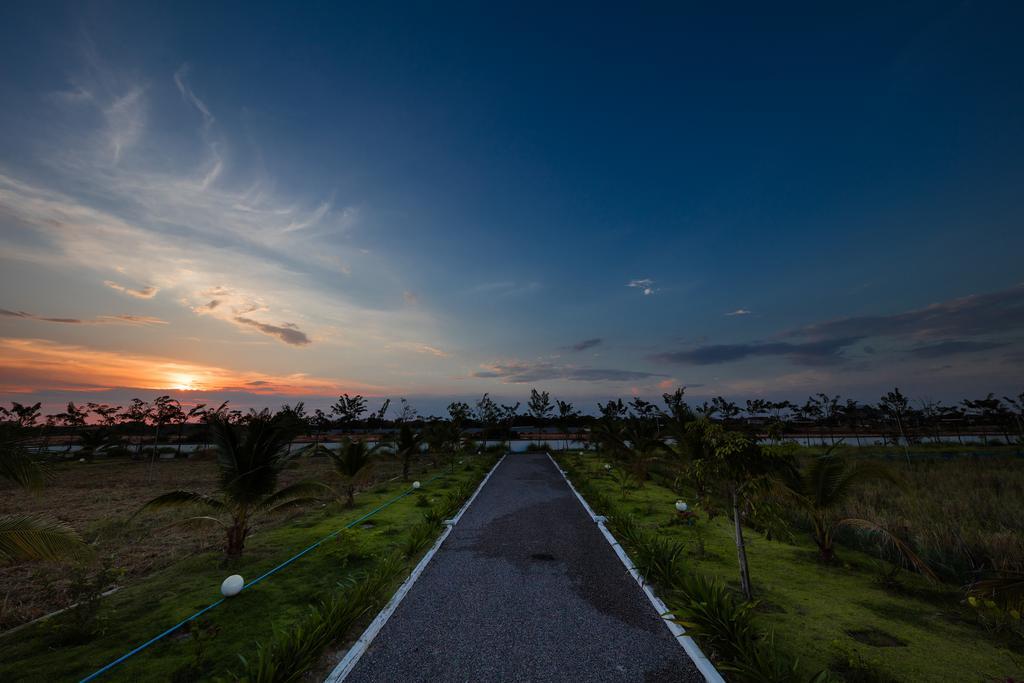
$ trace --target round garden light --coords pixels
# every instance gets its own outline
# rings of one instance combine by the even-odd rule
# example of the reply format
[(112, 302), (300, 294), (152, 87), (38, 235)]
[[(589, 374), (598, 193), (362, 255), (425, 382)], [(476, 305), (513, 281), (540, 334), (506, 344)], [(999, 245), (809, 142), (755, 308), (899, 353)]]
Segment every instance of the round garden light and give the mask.
[(221, 592), (224, 597), (232, 597), (238, 594), (244, 586), (244, 580), (242, 576), (236, 574), (228, 577), (221, 583)]
[(414, 489), (418, 489), (421, 487), (421, 483), (418, 481), (414, 481), (412, 485), (413, 490)]
[(688, 505), (685, 501), (681, 500), (677, 500), (675, 503), (675, 507), (677, 511), (681, 512), (686, 512), (688, 509)]
[(612, 467), (609, 463), (605, 463), (604, 466), (605, 471), (613, 469), (612, 468)]

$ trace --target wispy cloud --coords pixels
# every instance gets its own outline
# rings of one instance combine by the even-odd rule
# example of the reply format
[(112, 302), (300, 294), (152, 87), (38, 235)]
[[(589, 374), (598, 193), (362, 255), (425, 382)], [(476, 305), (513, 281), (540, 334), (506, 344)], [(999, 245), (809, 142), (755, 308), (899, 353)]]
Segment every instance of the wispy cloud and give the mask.
[(98, 325), (107, 324), (150, 325), (164, 325), (168, 323), (160, 318), (127, 314), (107, 315), (87, 319), (54, 317), (43, 316), (23, 311), (14, 311), (0, 308), (0, 316), (18, 318), (43, 322), (66, 324)]
[(744, 316), (749, 315), (753, 312), (744, 308), (740, 308), (726, 313), (725, 312), (724, 316)]
[(486, 294), (492, 296), (513, 296), (536, 292), (541, 289), (541, 283), (534, 281), (525, 282), (507, 281), (496, 281), (479, 284), (473, 287), (471, 291), (478, 294)]
[(110, 288), (130, 296), (141, 299), (149, 299), (155, 296), (159, 289), (154, 286), (147, 286), (140, 289), (136, 289), (124, 286), (110, 280), (105, 280), (103, 284)]
[(397, 349), (409, 351), (417, 353), (429, 355), (440, 358), (448, 357), (450, 354), (435, 346), (419, 342), (393, 342), (385, 346), (389, 349)]
[[(232, 185), (220, 181), (221, 169), (227, 169), (226, 146), (212, 108), (190, 87), (187, 66), (175, 72), (173, 82), (180, 96), (202, 116), (200, 159), (184, 171), (152, 160), (155, 155), (127, 153), (146, 137), (146, 96), (159, 85), (134, 84), (101, 72), (98, 58), (91, 51), (87, 56), (91, 76), (77, 82), (68, 96), (51, 100), (73, 114), (86, 106), (101, 112), (104, 123), (99, 131), (85, 125), (68, 138), (39, 141), (40, 157), (54, 177), (31, 181), (0, 165), (0, 212), (34, 234), (31, 241), (0, 233), (0, 244), (7, 257), (65, 271), (72, 269), (96, 272), (108, 287), (141, 300), (165, 291), (187, 309), (295, 346), (306, 346), (314, 336), (304, 330), (319, 325), (318, 340), (343, 328), (346, 344), (379, 345), (394, 336), (391, 331), (415, 332), (430, 326), (429, 312), (418, 308), (394, 309), (389, 303), (404, 290), (384, 258), (336, 240), (339, 231), (352, 227), (359, 214), (355, 207), (336, 206), (332, 199), (311, 203), (274, 193), (272, 183), (257, 170), (247, 185), (238, 184), (243, 172), (232, 174)], [(347, 271), (351, 262), (360, 260), (374, 276), (374, 286), (340, 290), (336, 283), (339, 267)], [(124, 280), (147, 283), (144, 287), (125, 286)], [(207, 294), (218, 287), (227, 290), (222, 295)]]
[(654, 287), (654, 280), (647, 278), (635, 279), (627, 283), (626, 287), (640, 289), (644, 296), (651, 296), (656, 290)]
[(471, 376), (478, 378), (495, 378), (507, 383), (524, 383), (559, 379), (589, 382), (608, 381), (615, 382), (641, 380), (665, 376), (647, 372), (616, 369), (581, 367), (570, 365), (560, 365), (548, 362), (509, 361), (482, 365), (480, 370), (473, 372)]

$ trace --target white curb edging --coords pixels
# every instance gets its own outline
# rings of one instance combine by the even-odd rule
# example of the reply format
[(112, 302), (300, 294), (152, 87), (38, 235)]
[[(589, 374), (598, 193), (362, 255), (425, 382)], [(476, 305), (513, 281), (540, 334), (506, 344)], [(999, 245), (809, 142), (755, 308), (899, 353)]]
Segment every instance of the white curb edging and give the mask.
[(574, 487), (564, 471), (548, 452), (549, 458), (587, 513), (597, 525), (602, 534), (609, 543), (632, 577), (641, 588), (669, 630), (685, 651), (708, 683), (725, 683), (721, 675), (693, 639), (685, 634), (685, 630), (672, 620), (673, 616), (665, 604), (644, 581), (626, 552), (605, 526), (605, 517), (596, 515), (590, 506)]
[(432, 546), (397, 590), (388, 603), (378, 614), (338, 664), (324, 680), (324, 683), (340, 683), (350, 674), (370, 645), (397, 608), (451, 532), (460, 519), (506, 456), (504, 454), (486, 475), (477, 488), (452, 519), (446, 520), (444, 530)]

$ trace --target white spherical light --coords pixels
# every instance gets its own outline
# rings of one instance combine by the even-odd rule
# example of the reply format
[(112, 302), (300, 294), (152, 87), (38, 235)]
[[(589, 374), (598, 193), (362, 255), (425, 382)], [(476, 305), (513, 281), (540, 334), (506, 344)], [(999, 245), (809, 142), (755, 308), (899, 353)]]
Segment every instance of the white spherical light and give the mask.
[(414, 481), (412, 485), (413, 490), (414, 489), (418, 489), (421, 487), (421, 483), (418, 481)]
[(677, 500), (675, 504), (675, 508), (680, 512), (684, 512), (688, 510), (688, 504), (682, 500)]
[(606, 463), (604, 464), (604, 468), (605, 470), (609, 470), (612, 468), (610, 464)]
[(242, 576), (236, 574), (228, 577), (221, 583), (221, 592), (224, 597), (232, 597), (238, 594), (244, 586), (244, 580)]

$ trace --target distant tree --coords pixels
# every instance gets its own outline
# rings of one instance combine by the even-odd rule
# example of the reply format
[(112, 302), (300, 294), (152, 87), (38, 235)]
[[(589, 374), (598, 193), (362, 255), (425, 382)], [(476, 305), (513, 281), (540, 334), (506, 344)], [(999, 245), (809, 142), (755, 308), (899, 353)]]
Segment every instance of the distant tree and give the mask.
[(672, 393), (663, 393), (662, 398), (667, 410), (663, 415), (667, 418), (673, 420), (681, 425), (689, 422), (694, 419), (694, 413), (684, 399), (685, 391), (685, 387), (679, 387)]
[[(338, 452), (328, 451), (334, 464), (336, 474), (342, 479), (348, 508), (354, 506), (354, 497), (357, 486), (371, 473), (378, 451), (382, 450), (383, 444), (378, 444), (371, 447), (364, 441), (346, 438), (341, 441)], [(406, 424), (402, 428), (409, 428)]]
[(366, 400), (360, 395), (351, 397), (346, 393), (339, 397), (338, 401), (332, 405), (330, 411), (333, 416), (336, 416), (336, 420), (340, 428), (345, 429), (358, 422), (367, 410)]
[[(558, 413), (557, 419), (560, 428), (565, 436), (568, 437), (573, 422), (579, 418), (580, 414), (571, 402), (559, 400), (556, 402)], [(565, 439), (564, 447), (568, 450), (568, 438)]]
[(627, 413), (627, 408), (620, 398), (615, 400), (610, 400), (605, 404), (598, 403), (597, 406), (603, 418), (614, 420), (624, 418)]
[(1010, 412), (1016, 425), (1018, 434), (1018, 443), (1024, 443), (1024, 391), (1015, 398), (1004, 396), (1003, 399), (1010, 408)]
[(19, 427), (24, 430), (28, 430), (34, 428), (41, 416), (41, 403), (38, 402), (31, 405), (26, 405), (16, 402), (12, 402), (12, 407), (9, 413), (14, 419)]
[(418, 418), (418, 411), (404, 398), (400, 398), (400, 408), (397, 422), (402, 423), (410, 423), (416, 421)]
[(721, 415), (723, 420), (728, 421), (734, 419), (741, 411), (737, 404), (722, 397), (723, 396), (719, 396), (712, 399), (712, 404), (716, 413)]
[(423, 439), (422, 434), (414, 433), (409, 423), (403, 421), (401, 425), (395, 445), (395, 452), (401, 462), (402, 468), (402, 475), (403, 481), (408, 481), (411, 465), (413, 460), (420, 455)]
[(470, 405), (464, 402), (451, 402), (447, 408), (451, 422), (457, 429), (461, 430), (463, 425), (472, 417), (472, 411)]
[(554, 408), (551, 402), (549, 392), (545, 391), (539, 392), (535, 389), (531, 389), (530, 398), (528, 404), (528, 412), (535, 421), (538, 426), (542, 426), (551, 418)]
[[(187, 410), (182, 409), (176, 417), (178, 427), (177, 440), (177, 448), (176, 457), (180, 457), (183, 437), (183, 430), (185, 425), (192, 419), (198, 419), (204, 414), (206, 403), (200, 403)], [(297, 406), (301, 410), (302, 405), (301, 401)], [(300, 421), (303, 417), (299, 415)]]
[[(135, 426), (140, 432), (144, 431), (145, 425), (149, 418), (152, 411), (152, 407), (148, 403), (137, 398), (134, 398), (121, 414), (120, 417), (123, 423), (130, 426)], [(136, 448), (135, 458), (141, 457), (141, 452), (143, 441), (143, 434), (140, 433)]]
[(494, 400), (490, 398), (489, 394), (485, 393), (476, 403), (475, 418), (484, 425), (485, 430), (493, 430), (501, 419), (501, 412), (500, 408)]
[(880, 399), (879, 405), (880, 411), (894, 421), (897, 427), (899, 436), (902, 440), (906, 459), (910, 464), (908, 438), (905, 429), (905, 423), (909, 410), (909, 401), (900, 391), (898, 387), (888, 393)]
[[(384, 427), (387, 413), (390, 407), (391, 402), (391, 398), (386, 398), (376, 413), (374, 419), (377, 427)], [(405, 403), (405, 399), (401, 400)]]
[(102, 404), (90, 402), (87, 405), (88, 410), (98, 418), (97, 423), (106, 428), (112, 428), (117, 424), (118, 416), (122, 410), (121, 406), (111, 406), (107, 404)]
[(646, 420), (655, 418), (658, 412), (657, 407), (653, 404), (637, 396), (628, 403), (631, 416), (641, 420)]
[(76, 406), (73, 402), (68, 402), (66, 411), (58, 415), (58, 419), (64, 426), (68, 428), (68, 439), (66, 452), (69, 452), (73, 444), (78, 431), (86, 424), (88, 414), (87, 410)]
[(509, 441), (509, 448), (511, 448), (512, 428), (519, 416), (519, 410), (521, 403), (517, 401), (515, 404), (501, 404), (499, 412), (500, 417), (500, 421), (503, 427), (503, 433)]

